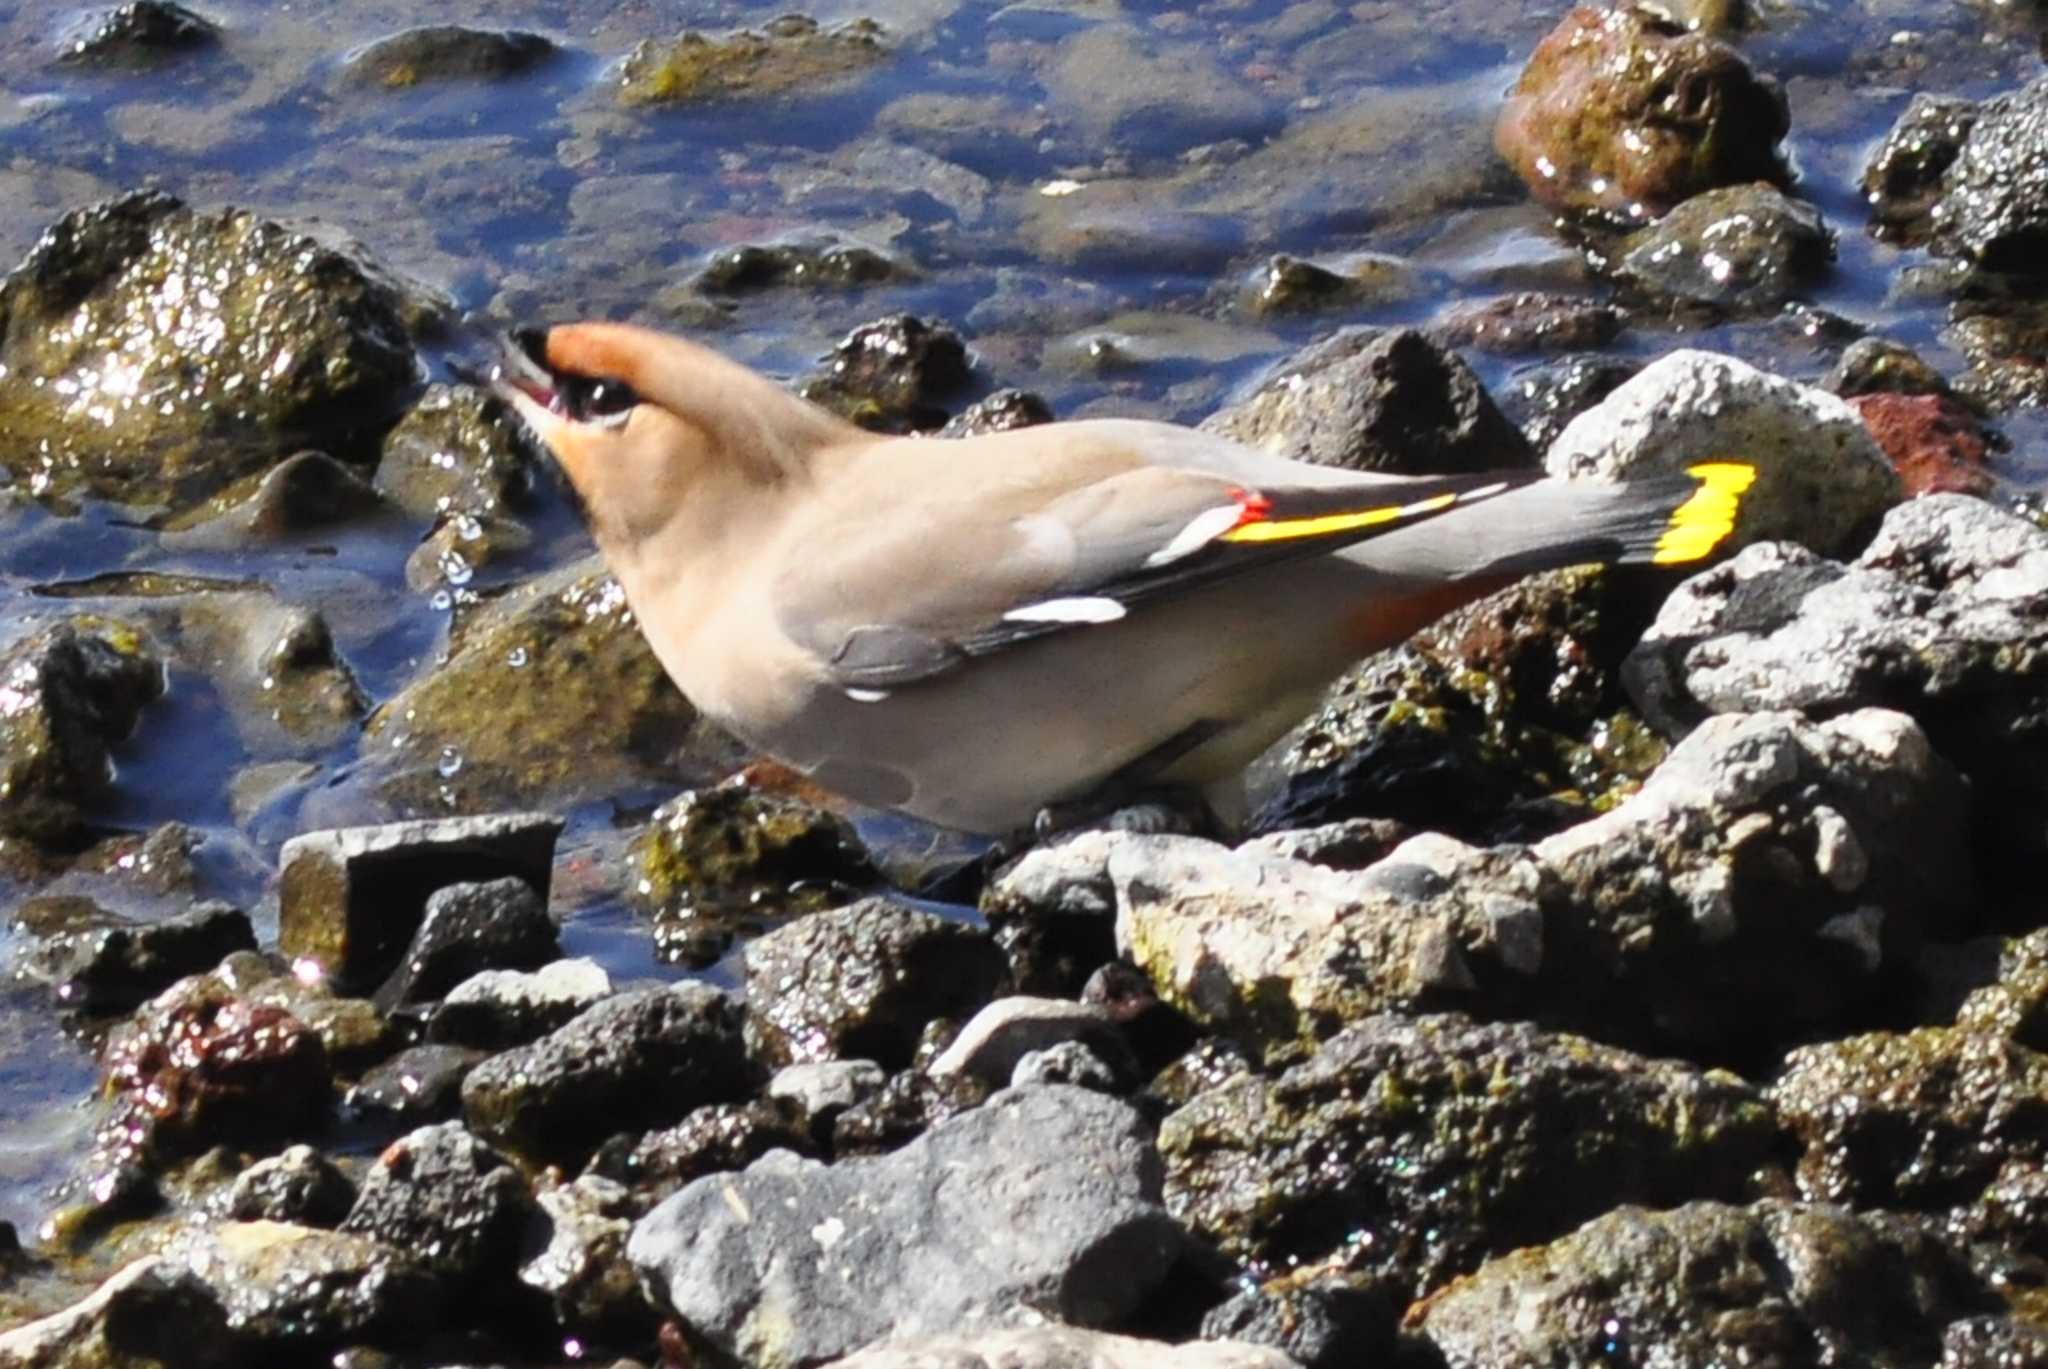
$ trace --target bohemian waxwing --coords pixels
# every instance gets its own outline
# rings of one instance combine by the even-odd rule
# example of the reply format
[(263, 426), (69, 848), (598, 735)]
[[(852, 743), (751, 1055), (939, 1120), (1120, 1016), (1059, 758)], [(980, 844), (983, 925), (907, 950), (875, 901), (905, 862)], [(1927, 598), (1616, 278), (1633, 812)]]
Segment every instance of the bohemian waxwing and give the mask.
[(749, 744), (847, 797), (974, 833), (1005, 834), (1026, 827), (1045, 806), (1148, 786), (1199, 786), (1227, 812), (1245, 765), (1311, 709), (1330, 680), (1359, 658), (1397, 643), (1431, 620), (1531, 571), (1584, 562), (1687, 563), (1706, 556), (1727, 537), (1754, 469), (1731, 461), (1631, 483), (1566, 482), (1523, 471), (1443, 477), (1391, 477), (1298, 463), (1167, 422), (1106, 419), (1062, 422), (952, 441), (871, 435), (693, 342), (636, 327), (589, 322), (523, 334), (488, 377), (555, 455), (585, 505), (594, 537), (666, 672), (698, 708)]

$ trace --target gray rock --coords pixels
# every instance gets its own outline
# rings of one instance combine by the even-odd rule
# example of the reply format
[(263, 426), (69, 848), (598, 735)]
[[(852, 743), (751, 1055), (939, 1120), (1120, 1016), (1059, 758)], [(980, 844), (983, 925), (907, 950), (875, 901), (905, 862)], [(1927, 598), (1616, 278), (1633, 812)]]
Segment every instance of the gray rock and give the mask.
[(1417, 331), (1347, 329), (1289, 359), (1247, 399), (1212, 414), (1200, 427), (1276, 455), (1358, 470), (1417, 474), (1471, 472), (1528, 464), (1532, 455), (1518, 432), (1502, 416), (1469, 366)]
[(534, 1158), (563, 1162), (579, 1159), (611, 1134), (671, 1124), (702, 1104), (734, 1100), (744, 1093), (753, 1073), (742, 1040), (742, 1008), (727, 994), (696, 982), (624, 993), (601, 1002), (540, 1040), (495, 1056), (466, 1077), (462, 1091), (465, 1116), (476, 1133)]
[(1621, 1201), (1665, 1205), (1696, 1197), (1737, 1197), (1778, 1140), (1763, 1094), (1731, 1075), (1641, 1056), (1522, 1024), (1480, 1024), (1455, 1015), (1386, 1017), (1369, 1018), (1329, 1039), (1310, 1059), (1275, 1078), (1243, 1076), (1198, 1096), (1166, 1119), (1160, 1131), (1168, 1208), (1237, 1259), (1276, 1269), (1335, 1260), (1351, 1271), (1393, 1279), (1413, 1297), (1518, 1246), (1554, 1238)]
[(820, 1152), (821, 1133), (796, 1105), (775, 1099), (754, 1099), (743, 1102), (707, 1104), (696, 1108), (675, 1125), (634, 1136), (629, 1132), (614, 1137), (593, 1156), (586, 1172), (615, 1180), (628, 1187), (637, 1217), (688, 1184), (707, 1175), (739, 1170), (777, 1150), (808, 1156)]
[(309, 960), (324, 974), (342, 985), (369, 987), (390, 972), (419, 926), (430, 894), (451, 883), (518, 876), (545, 897), (562, 820), (551, 815), (529, 813), (424, 820), (305, 833), (286, 842), (280, 852), (278, 951), (294, 961)]
[(255, 933), (246, 914), (222, 902), (210, 901), (157, 921), (136, 922), (109, 914), (44, 938), (27, 957), (28, 972), (51, 983), (57, 1001), (64, 1006), (94, 1014), (132, 1009), (183, 976), (209, 971), (232, 951), (256, 949)]
[(972, 1017), (946, 1049), (927, 1067), (932, 1076), (943, 1077), (959, 1073), (972, 1074), (996, 1086), (1009, 1081), (1025, 1056), (1065, 1042), (1085, 1042), (1100, 1054), (1117, 1057), (1130, 1066), (1129, 1054), (1107, 1009), (1091, 1004), (1014, 994), (994, 1001)]
[(810, 914), (749, 943), (743, 954), (750, 1028), (762, 1058), (775, 1066), (835, 1058), (872, 1059), (891, 1069), (908, 1065), (922, 1030), (931, 1020), (970, 1013), (992, 998), (1004, 972), (1001, 956), (984, 931), (874, 896), (846, 908)]
[(1941, 198), (1931, 211), (1933, 248), (1990, 270), (2038, 275), (2045, 270), (2042, 248), (2048, 236), (2048, 132), (2048, 77), (2038, 77), (2021, 89), (1981, 103), (1953, 161), (1944, 171)]
[(1111, 1094), (1127, 1093), (1138, 1073), (1127, 1049), (1115, 1054), (1116, 1064), (1088, 1041), (1073, 1039), (1026, 1052), (1017, 1062), (1007, 1082), (1014, 1087), (1054, 1085), (1071, 1085)]
[(427, 1044), (411, 1047), (370, 1069), (346, 1095), (345, 1102), (358, 1113), (398, 1121), (411, 1126), (453, 1119), (461, 1111), (460, 1088), (464, 1077), (487, 1057), (482, 1050), (446, 1044)]
[(838, 1114), (877, 1094), (886, 1082), (887, 1074), (876, 1062), (864, 1060), (836, 1060), (789, 1065), (776, 1072), (767, 1085), (767, 1097), (795, 1104), (814, 1128), (822, 1123), (828, 1135), (831, 1121)]
[(397, 967), (374, 996), (381, 1010), (435, 1000), (472, 975), (491, 969), (530, 971), (560, 958), (558, 932), (533, 884), (526, 878), (511, 875), (485, 882), (450, 883), (429, 895), (420, 924)]
[(1965, 1318), (1950, 1324), (1943, 1335), (1942, 1356), (1937, 1369), (1990, 1369), (1994, 1366), (2010, 1366), (2014, 1369), (2028, 1369), (2048, 1363), (2048, 1332), (2034, 1322), (2014, 1317), (1985, 1315)]
[(1574, 418), (1598, 404), (1640, 369), (1638, 364), (1603, 353), (1575, 353), (1515, 370), (1498, 396), (1503, 413), (1515, 424), (1535, 451), (1547, 451), (1557, 437)]
[(1882, 337), (1865, 337), (1849, 345), (1821, 383), (1821, 387), (1846, 398), (1879, 393), (1948, 395), (1951, 389), (1941, 374), (1909, 347)]
[(975, 402), (951, 418), (935, 435), (942, 438), (958, 438), (1033, 426), (1054, 421), (1054, 414), (1048, 403), (1036, 393), (1003, 388)]
[(405, 1251), (453, 1286), (472, 1288), (505, 1280), (516, 1263), (519, 1240), (533, 1210), (533, 1198), (525, 1179), (504, 1157), (455, 1122), (420, 1127), (386, 1148), (362, 1177), (356, 1200), (340, 1230), (373, 1238), (394, 1249)]
[(546, 1233), (544, 1245), (524, 1258), (517, 1273), (523, 1285), (548, 1298), (558, 1325), (583, 1336), (594, 1335), (620, 1344), (644, 1343), (654, 1332), (656, 1315), (626, 1255), (626, 1244), (639, 1209), (625, 1185), (588, 1173), (573, 1182), (542, 1187), (535, 1197)]
[(1582, 298), (1535, 291), (1526, 291), (1453, 308), (1429, 327), (1429, 335), (1443, 346), (1507, 355), (1546, 352), (1565, 352), (1604, 348), (1613, 342), (1624, 326), (1624, 314), (1612, 305)]
[(1359, 871), (1379, 862), (1415, 833), (1407, 825), (1391, 819), (1358, 818), (1335, 821), (1314, 827), (1270, 832), (1243, 842), (1237, 850), (1262, 858), (1273, 857), (1302, 861), (1336, 871)]
[(947, 416), (939, 404), (969, 384), (972, 366), (963, 342), (951, 328), (908, 314), (893, 314), (858, 327), (845, 336), (825, 359), (822, 368), (797, 382), (800, 395), (874, 431), (895, 432), (933, 429), (944, 425)]
[[(1639, 792), (1612, 811), (1540, 842), (1531, 851), (1558, 891), (1544, 899), (1542, 998), (1600, 1035), (1666, 1046), (1718, 1043), (1722, 1048), (1770, 1050), (1880, 1009), (1894, 975), (1910, 964), (1923, 937), (1949, 932), (1969, 913), (1974, 874), (1964, 787), (1918, 726), (1902, 714), (1866, 708), (1815, 724), (1793, 713), (1753, 713), (1712, 718), (1677, 746)], [(1442, 863), (1441, 876), (1459, 881), (1461, 867), (1487, 859), (1474, 853)]]
[(1768, 374), (1729, 356), (1679, 349), (1648, 366), (1566, 427), (1547, 452), (1544, 463), (1552, 475), (1619, 479), (1719, 460), (1741, 460), (1756, 465), (1759, 478), (1743, 499), (1736, 531), (1738, 545), (1775, 538), (1791, 538), (1823, 552), (1834, 550), (1875, 520), (1898, 499), (1898, 477), (1856, 413), (1837, 396)]
[(266, 1221), (325, 1228), (337, 1226), (348, 1214), (356, 1199), (356, 1186), (337, 1166), (309, 1145), (300, 1144), (256, 1162), (236, 1177), (223, 1202), (226, 1215), (237, 1221)]
[(1656, 297), (1741, 312), (1757, 313), (1775, 310), (1817, 279), (1834, 257), (1834, 240), (1817, 209), (1761, 182), (1713, 189), (1691, 197), (1654, 224), (1629, 236), (1617, 266), (1621, 274)]
[(162, 545), (178, 550), (229, 551), (272, 544), (373, 513), (384, 505), (379, 495), (354, 469), (319, 451), (303, 451), (268, 469), (237, 482), (196, 508), (167, 521)]
[(693, 281), (704, 291), (730, 293), (781, 286), (816, 288), (868, 286), (911, 278), (915, 273), (907, 264), (874, 247), (841, 234), (824, 232), (793, 235), (773, 242), (737, 244), (715, 250)]
[(663, 1305), (720, 1354), (767, 1369), (789, 1369), (838, 1357), (880, 1338), (988, 1326), (1033, 1313), (1078, 1327), (1113, 1325), (1129, 1314), (1163, 1278), (1187, 1238), (1158, 1205), (1159, 1163), (1140, 1115), (1123, 1103), (1087, 1091), (1057, 1086), (1005, 1091), (982, 1107), (942, 1123), (892, 1156), (822, 1165), (785, 1154), (768, 1155), (739, 1174), (702, 1179), (665, 1202), (634, 1229), (628, 1255)]
[(992, 1090), (973, 1076), (961, 1075), (941, 1080), (915, 1068), (891, 1076), (880, 1091), (839, 1114), (832, 1122), (830, 1153), (841, 1159), (851, 1156), (884, 1154), (899, 1149), (941, 1122), (980, 1107)]
[[(153, 1322), (160, 1318), (165, 1305), (180, 1301), (166, 1277), (166, 1261), (153, 1254), (128, 1263), (80, 1301), (41, 1318), (0, 1331), (0, 1364), (14, 1369), (60, 1369), (125, 1363), (124, 1356), (146, 1354), (169, 1338), (159, 1336)], [(206, 1353), (204, 1340), (191, 1347), (186, 1362), (198, 1369), (212, 1369), (225, 1363), (225, 1350)]]
[(1958, 495), (1932, 495), (1901, 506), (1886, 517), (1876, 538), (1854, 562), (1836, 564), (1785, 545), (1756, 546), (1674, 591), (1623, 673), (1646, 718), (1667, 731), (1683, 730), (1709, 714), (1790, 708), (1825, 717), (1866, 706), (1900, 707), (1912, 711), (1939, 753), (1971, 778), (1977, 818), (2000, 834), (1985, 850), (2035, 854), (2048, 846), (2048, 749), (2044, 749), (2044, 679), (2048, 679), (2048, 532), (1980, 500)]
[(1575, 1364), (1653, 1356), (1663, 1364), (1711, 1364), (1760, 1357), (1779, 1363), (1852, 1363), (1886, 1369), (1928, 1365), (1940, 1355), (1945, 1325), (1977, 1309), (1982, 1293), (1958, 1258), (1915, 1229), (1879, 1216), (1859, 1217), (1837, 1208), (1771, 1201), (1744, 1208), (1700, 1201), (1663, 1213), (1627, 1205), (1548, 1245), (1508, 1254), (1418, 1306), (1411, 1329), (1434, 1346), (1449, 1369), (1475, 1369), (1508, 1364)]
[(932, 1335), (885, 1341), (833, 1362), (832, 1369), (1292, 1369), (1296, 1362), (1278, 1350), (1242, 1341), (1211, 1339), (1174, 1344), (1064, 1326), (1040, 1326), (1031, 1328)]
[(613, 993), (611, 978), (596, 961), (582, 957), (556, 961), (531, 972), (486, 970), (451, 988), (430, 1017), (427, 1029), (428, 1040), (495, 1051), (526, 1044), (556, 1029)]

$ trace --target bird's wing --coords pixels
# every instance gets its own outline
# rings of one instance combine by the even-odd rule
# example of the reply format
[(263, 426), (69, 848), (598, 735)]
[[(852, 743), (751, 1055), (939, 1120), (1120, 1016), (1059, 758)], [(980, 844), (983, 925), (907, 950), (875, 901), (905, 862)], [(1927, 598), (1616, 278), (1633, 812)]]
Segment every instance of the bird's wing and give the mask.
[[(1314, 556), (1487, 500), (1540, 477), (1525, 472), (1410, 479), (1365, 476), (1340, 484), (1247, 486), (1210, 472), (1098, 456), (1094, 460), (1029, 462), (963, 479), (955, 468), (928, 481), (886, 481), (889, 497), (859, 509), (836, 500), (796, 542), (772, 594), (781, 628), (821, 663), (830, 679), (859, 698), (937, 676), (966, 662), (1056, 633), (1085, 631), (1117, 620), (1148, 603), (1291, 559)], [(927, 442), (933, 457), (955, 444)]]

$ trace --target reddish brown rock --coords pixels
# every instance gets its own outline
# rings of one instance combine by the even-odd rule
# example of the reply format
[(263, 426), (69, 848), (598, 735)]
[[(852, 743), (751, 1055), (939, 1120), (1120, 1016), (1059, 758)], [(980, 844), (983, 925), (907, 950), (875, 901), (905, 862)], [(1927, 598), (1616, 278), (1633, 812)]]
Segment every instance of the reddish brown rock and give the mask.
[(1932, 394), (1873, 393), (1849, 397), (1846, 402), (1854, 408), (1899, 473), (1907, 497), (1939, 492), (1984, 494), (1992, 483), (1986, 464), (1987, 440), (1973, 413), (1953, 398)]
[(1787, 176), (1776, 147), (1790, 125), (1782, 92), (1757, 76), (1733, 49), (1713, 38), (1667, 23), (1639, 9), (1579, 5), (1539, 44), (1505, 103), (1496, 128), (1496, 147), (1541, 201), (1557, 208), (1633, 221), (1656, 217), (1700, 191), (1755, 179), (1782, 184)]

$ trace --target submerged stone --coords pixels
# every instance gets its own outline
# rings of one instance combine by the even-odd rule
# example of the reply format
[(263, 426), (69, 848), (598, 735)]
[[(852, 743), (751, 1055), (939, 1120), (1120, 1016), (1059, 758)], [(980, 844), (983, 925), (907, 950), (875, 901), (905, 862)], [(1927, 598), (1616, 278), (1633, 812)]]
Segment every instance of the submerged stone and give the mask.
[(484, 30), (455, 25), (429, 25), (406, 30), (375, 41), (350, 56), (343, 69), (344, 79), (350, 83), (400, 89), (433, 82), (493, 80), (517, 74), (547, 60), (556, 50), (554, 43), (538, 34), (515, 30)]
[(620, 73), (620, 100), (628, 106), (664, 105), (811, 91), (874, 65), (887, 54), (879, 24), (862, 18), (828, 28), (807, 16), (791, 14), (778, 18), (760, 30), (742, 29), (716, 37), (692, 30), (667, 43), (644, 41), (629, 54)]

